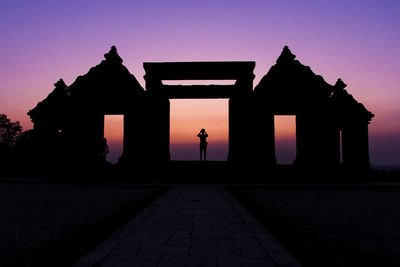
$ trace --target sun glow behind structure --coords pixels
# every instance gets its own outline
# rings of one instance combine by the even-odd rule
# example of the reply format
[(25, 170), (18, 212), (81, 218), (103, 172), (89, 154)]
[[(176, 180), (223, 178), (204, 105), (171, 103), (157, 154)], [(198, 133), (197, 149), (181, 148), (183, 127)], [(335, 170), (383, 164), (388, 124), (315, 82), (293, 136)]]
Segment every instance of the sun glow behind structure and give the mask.
[(117, 163), (119, 158), (122, 154), (123, 150), (124, 124), (124, 115), (104, 115), (104, 137), (106, 138), (109, 150), (109, 152), (106, 159), (112, 163)]
[(284, 116), (280, 115), (278, 116), (274, 116), (275, 128), (275, 153), (278, 164), (292, 164), (296, 157), (296, 120), (295, 116)]
[(143, 62), (157, 61), (256, 60), (254, 86), (275, 62), (284, 45), (288, 45), (301, 62), (310, 66), (315, 73), (323, 76), (331, 85), (340, 77), (348, 84), (349, 92), (376, 115), (370, 126), (370, 152), (372, 164), (400, 164), (400, 110), (398, 104), (400, 97), (399, 85), (400, 55), (398, 47), (400, 37), (398, 33), (400, 2), (395, 0), (381, 1), (298, 1), (292, 0), (276, 2), (270, 1), (216, 1), (121, 1), (116, 4), (112, 1), (52, 1), (3, 1), (0, 11), (0, 18), (2, 35), (0, 57), (0, 113), (6, 113), (14, 121), (20, 121), (25, 130), (32, 129), (32, 123), (25, 113), (48, 95), (54, 82), (62, 77), (68, 86), (77, 78), (102, 60), (105, 51), (115, 44), (129, 71), (145, 86)]
[(199, 139), (196, 134), (204, 127), (209, 136), (208, 141), (207, 160), (227, 160), (228, 146), (228, 136), (229, 132), (228, 125), (228, 99), (222, 99), (213, 100), (205, 99), (195, 100), (189, 99), (170, 100), (170, 148), (172, 160), (199, 160)]

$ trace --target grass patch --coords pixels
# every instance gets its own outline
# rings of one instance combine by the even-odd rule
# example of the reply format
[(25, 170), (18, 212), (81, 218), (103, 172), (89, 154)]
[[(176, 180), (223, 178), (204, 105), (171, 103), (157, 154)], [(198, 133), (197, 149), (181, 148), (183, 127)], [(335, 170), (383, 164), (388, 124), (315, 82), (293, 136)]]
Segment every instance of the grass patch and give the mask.
[(0, 234), (1, 238), (0, 247), (0, 266), (68, 266), (74, 262), (98, 244), (168, 189), (168, 187), (147, 187), (107, 185), (90, 183), (84, 184), (51, 184), (33, 182), (35, 183), (0, 183)]
[(231, 187), (227, 188), (232, 195), (248, 209), (250, 213), (262, 223), (275, 238), (285, 246), (300, 262), (304, 266), (400, 266), (400, 188), (378, 187), (306, 187), (272, 186), (270, 187)]

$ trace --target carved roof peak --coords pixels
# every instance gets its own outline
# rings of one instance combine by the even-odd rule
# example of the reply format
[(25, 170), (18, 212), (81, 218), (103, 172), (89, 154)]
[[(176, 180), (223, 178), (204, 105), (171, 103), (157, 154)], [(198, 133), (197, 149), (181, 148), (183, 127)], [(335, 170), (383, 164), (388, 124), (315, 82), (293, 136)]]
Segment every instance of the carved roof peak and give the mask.
[(278, 58), (276, 62), (278, 64), (283, 64), (291, 62), (296, 58), (296, 55), (292, 54), (288, 46), (285, 46), (282, 51), (280, 56)]
[(113, 62), (120, 64), (122, 64), (123, 60), (122, 59), (117, 52), (117, 48), (113, 45), (108, 53), (104, 54), (106, 61)]
[(61, 89), (65, 90), (67, 87), (67, 86), (63, 80), (64, 79), (60, 79), (55, 83), (54, 84), (55, 88), (60, 89)]

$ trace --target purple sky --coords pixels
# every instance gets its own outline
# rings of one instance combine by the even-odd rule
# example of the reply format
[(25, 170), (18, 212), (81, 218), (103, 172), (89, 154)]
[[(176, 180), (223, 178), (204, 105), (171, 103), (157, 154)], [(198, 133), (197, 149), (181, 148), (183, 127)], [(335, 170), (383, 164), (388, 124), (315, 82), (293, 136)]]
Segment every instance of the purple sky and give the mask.
[(274, 63), (284, 45), (288, 45), (292, 51), (303, 64), (308, 65), (332, 84), (340, 77), (348, 84), (348, 91), (376, 115), (370, 126), (370, 145), (372, 164), (400, 164), (400, 45), (400, 1), (350, 1), (216, 1), (98, 1), (0, 1), (0, 113), (6, 113), (14, 120), (20, 120), (25, 129), (33, 127), (25, 113), (53, 89), (53, 83), (61, 77), (70, 85), (77, 76), (85, 73), (93, 66), (99, 63), (112, 45), (116, 45), (124, 63), (144, 87), (142, 62), (147, 61), (241, 60), (256, 60), (255, 85)]

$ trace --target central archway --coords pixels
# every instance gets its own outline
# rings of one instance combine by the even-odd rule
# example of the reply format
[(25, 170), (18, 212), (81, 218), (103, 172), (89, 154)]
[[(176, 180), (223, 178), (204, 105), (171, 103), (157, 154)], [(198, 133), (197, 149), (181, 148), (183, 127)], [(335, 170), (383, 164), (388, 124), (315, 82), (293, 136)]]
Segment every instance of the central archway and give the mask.
[(228, 99), (170, 99), (170, 145), (171, 161), (200, 161), (199, 146), (199, 137), (197, 136), (201, 128), (205, 128), (208, 135), (207, 161), (227, 161), (229, 136), (228, 103)]
[[(157, 125), (157, 130), (160, 135), (165, 136), (165, 138), (154, 138), (152, 145), (155, 151), (160, 152), (162, 158), (170, 160), (170, 103), (169, 99), (217, 99), (224, 98), (229, 99), (229, 132), (228, 161), (233, 161), (238, 160), (246, 155), (245, 151), (247, 147), (246, 143), (242, 141), (248, 139), (241, 130), (248, 122), (248, 111), (247, 107), (250, 99), (252, 97), (255, 62), (248, 61), (244, 62), (236, 62), (179, 62), (145, 63), (143, 65), (146, 73), (144, 77), (146, 82), (146, 89), (149, 95), (154, 101), (152, 108), (152, 116), (155, 121), (159, 122)], [(162, 83), (169, 80), (235, 80), (234, 84), (220, 85), (171, 85)]]

